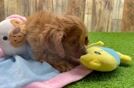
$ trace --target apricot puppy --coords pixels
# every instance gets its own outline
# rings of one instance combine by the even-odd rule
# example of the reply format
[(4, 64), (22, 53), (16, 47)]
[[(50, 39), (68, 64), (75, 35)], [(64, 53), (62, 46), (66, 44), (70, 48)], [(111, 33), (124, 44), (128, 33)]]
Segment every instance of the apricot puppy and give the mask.
[(87, 31), (85, 26), (83, 22), (78, 18), (75, 16), (68, 15), (58, 16), (50, 12), (44, 11), (40, 11), (42, 12), (37, 12), (37, 13), (29, 17), (28, 18), (26, 23), (25, 24), (26, 40), (30, 47), (31, 47), (33, 54), (36, 59), (37, 60), (43, 62), (41, 61), (46, 61), (57, 69), (61, 72), (67, 71), (71, 69), (75, 66), (79, 65), (79, 60), (80, 56), (86, 53), (85, 45), (88, 43)]

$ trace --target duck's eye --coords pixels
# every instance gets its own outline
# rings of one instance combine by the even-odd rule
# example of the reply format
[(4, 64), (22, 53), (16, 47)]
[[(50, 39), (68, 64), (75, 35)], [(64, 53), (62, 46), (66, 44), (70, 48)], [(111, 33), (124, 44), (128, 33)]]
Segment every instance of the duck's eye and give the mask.
[(7, 36), (3, 36), (3, 40), (8, 40), (8, 37)]
[(101, 55), (101, 53), (97, 51), (94, 51), (95, 54)]

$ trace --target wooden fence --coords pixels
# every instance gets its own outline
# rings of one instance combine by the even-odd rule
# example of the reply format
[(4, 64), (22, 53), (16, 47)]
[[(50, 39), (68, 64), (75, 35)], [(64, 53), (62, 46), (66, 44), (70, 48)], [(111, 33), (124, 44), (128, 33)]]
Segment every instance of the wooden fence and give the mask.
[[(130, 19), (131, 18), (134, 18), (134, 1), (132, 0), (125, 0), (125, 2), (124, 4), (124, 0), (0, 0), (0, 20), (2, 20), (6, 17), (12, 14), (18, 14), (26, 16), (28, 16), (32, 14), (37, 11), (42, 10), (49, 10), (54, 12), (55, 13), (60, 14), (60, 15), (65, 13), (74, 14), (80, 17), (83, 21), (87, 27), (89, 31), (106, 32), (111, 32), (130, 31), (134, 31), (134, 19)], [(126, 17), (130, 11), (131, 13), (131, 14), (130, 18), (128, 18)], [(131, 3), (133, 5), (130, 7), (127, 5)], [(130, 9), (131, 7), (131, 10), (127, 10)], [(123, 9), (124, 7), (125, 9), (125, 10)], [(129, 23), (130, 21), (132, 23)], [(129, 25), (129, 27), (126, 26)], [(129, 20), (129, 22), (127, 21)]]

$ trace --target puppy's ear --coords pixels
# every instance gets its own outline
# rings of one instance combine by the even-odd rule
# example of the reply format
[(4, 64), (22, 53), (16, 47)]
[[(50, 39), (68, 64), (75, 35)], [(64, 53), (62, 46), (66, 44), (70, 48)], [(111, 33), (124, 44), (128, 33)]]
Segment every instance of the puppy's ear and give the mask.
[(64, 58), (65, 57), (65, 53), (64, 48), (62, 42), (64, 36), (64, 32), (62, 31), (57, 31), (53, 34), (52, 41), (54, 45), (55, 50), (60, 57)]
[(40, 37), (40, 41), (43, 45), (44, 43), (45, 48), (46, 48), (52, 53), (58, 54), (60, 57), (64, 58), (65, 57), (65, 53), (64, 48), (62, 42), (64, 35), (64, 34), (63, 30), (62, 30), (56, 26), (54, 25), (48, 24), (47, 23), (44, 27), (45, 30), (41, 33)]

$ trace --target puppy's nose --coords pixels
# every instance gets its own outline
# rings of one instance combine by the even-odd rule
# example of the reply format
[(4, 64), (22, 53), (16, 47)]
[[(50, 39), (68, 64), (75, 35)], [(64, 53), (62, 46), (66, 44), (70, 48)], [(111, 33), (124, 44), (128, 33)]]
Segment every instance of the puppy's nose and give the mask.
[(86, 46), (89, 42), (88, 37), (85, 37), (85, 44)]
[(87, 49), (83, 46), (81, 49), (81, 54), (83, 55), (87, 53), (86, 50)]

